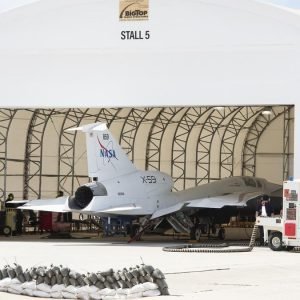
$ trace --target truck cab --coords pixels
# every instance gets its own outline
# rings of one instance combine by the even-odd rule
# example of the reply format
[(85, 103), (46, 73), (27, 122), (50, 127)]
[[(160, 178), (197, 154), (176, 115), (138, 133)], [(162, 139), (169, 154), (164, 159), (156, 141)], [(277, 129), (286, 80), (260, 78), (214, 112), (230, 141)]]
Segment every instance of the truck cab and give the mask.
[(256, 221), (256, 225), (263, 226), (264, 240), (272, 250), (277, 251), (284, 249), (289, 249), (295, 247), (300, 247), (300, 200), (299, 196), (300, 186), (300, 180), (293, 180), (291, 181), (285, 181), (283, 184), (282, 212), (280, 216), (276, 217), (257, 217)]

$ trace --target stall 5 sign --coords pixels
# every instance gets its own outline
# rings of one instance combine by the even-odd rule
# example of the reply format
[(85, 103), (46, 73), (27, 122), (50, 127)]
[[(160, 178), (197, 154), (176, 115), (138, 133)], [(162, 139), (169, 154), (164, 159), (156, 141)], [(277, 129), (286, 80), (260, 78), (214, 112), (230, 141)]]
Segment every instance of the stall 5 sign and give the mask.
[(150, 37), (150, 31), (146, 30), (148, 31), (121, 31), (121, 39), (124, 40), (144, 40), (142, 39), (148, 40)]

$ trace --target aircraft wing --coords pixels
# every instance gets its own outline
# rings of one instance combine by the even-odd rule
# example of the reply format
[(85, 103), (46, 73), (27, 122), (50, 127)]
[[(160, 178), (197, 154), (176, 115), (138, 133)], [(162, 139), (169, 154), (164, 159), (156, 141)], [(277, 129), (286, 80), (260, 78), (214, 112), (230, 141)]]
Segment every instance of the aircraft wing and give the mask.
[(7, 201), (6, 204), (20, 205), (23, 204), (27, 203), (31, 200), (10, 200), (12, 201)]
[(44, 200), (40, 200), (42, 199), (28, 201), (27, 203), (22, 206), (19, 206), (18, 209), (27, 210), (43, 211), (56, 212), (69, 212), (70, 210), (68, 207), (68, 197), (61, 197), (57, 198)]
[(151, 217), (151, 219), (154, 219), (165, 215), (170, 214), (174, 212), (179, 211), (185, 204), (185, 202), (181, 202), (169, 207), (155, 211)]
[(127, 206), (122, 206), (112, 207), (104, 210), (98, 211), (97, 212), (97, 213), (114, 214), (118, 215), (119, 214), (121, 215), (128, 214), (128, 212), (132, 212), (133, 213), (138, 210), (142, 208), (138, 206), (129, 205)]
[[(137, 213), (138, 215), (142, 207), (131, 204), (129, 198), (127, 204), (116, 206), (112, 206), (110, 205), (105, 208), (101, 207), (101, 201), (97, 201), (95, 198), (87, 207), (83, 209), (70, 208), (69, 203), (69, 197), (59, 197), (61, 198), (47, 199), (40, 199), (28, 201), (27, 203), (22, 206), (19, 206), (18, 209), (27, 210), (43, 211), (56, 212), (80, 212), (86, 214), (107, 214), (124, 215), (128, 215)], [(103, 200), (104, 198), (108, 200), (112, 204), (114, 197), (107, 197), (103, 196)]]
[(243, 207), (247, 205), (247, 201), (262, 195), (261, 190), (256, 192), (242, 193), (234, 193), (218, 196), (213, 197), (209, 197), (198, 199), (186, 200), (169, 207), (155, 211), (151, 217), (153, 219), (166, 215), (179, 211), (183, 208), (212, 208), (219, 209), (225, 206), (238, 206)]
[(221, 208), (225, 206), (246, 206), (248, 201), (261, 195), (262, 195), (262, 192), (252, 192), (250, 193), (234, 193), (212, 197), (199, 199), (188, 201), (187, 207), (212, 208)]

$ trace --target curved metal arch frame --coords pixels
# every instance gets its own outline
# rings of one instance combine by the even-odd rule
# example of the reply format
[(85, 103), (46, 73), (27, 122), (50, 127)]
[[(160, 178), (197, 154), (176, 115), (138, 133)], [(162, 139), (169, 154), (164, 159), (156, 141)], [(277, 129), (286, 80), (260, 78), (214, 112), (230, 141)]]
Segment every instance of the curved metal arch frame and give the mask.
[[(51, 116), (54, 112), (54, 109), (51, 110), (47, 109), (36, 109), (33, 113), (27, 132), (26, 141), (25, 157), (24, 166), (24, 186), (23, 199), (28, 199), (29, 195), (29, 191), (39, 198), (41, 197), (42, 175), (42, 162), (43, 140), (46, 126)], [(33, 179), (38, 175), (38, 186), (34, 187)]]
[[(59, 147), (58, 154), (59, 158), (58, 163), (58, 176), (57, 191), (62, 191), (68, 193), (73, 194), (74, 190), (74, 180), (75, 148), (75, 142), (77, 134), (77, 131), (66, 131), (68, 129), (79, 126), (82, 120), (87, 113), (88, 109), (83, 110), (79, 109), (69, 109), (66, 113), (60, 130), (59, 139)], [(66, 168), (66, 174), (61, 174), (63, 168)], [(67, 186), (67, 182), (70, 177), (71, 179), (70, 186)]]
[[(161, 108), (158, 113), (156, 117), (154, 119), (150, 127), (149, 133), (147, 138), (146, 147), (146, 154), (145, 165), (145, 169), (148, 170), (150, 165), (149, 163), (157, 154), (159, 157), (159, 151), (160, 147), (159, 146), (161, 143), (161, 139), (157, 139), (154, 137), (157, 133), (157, 132), (161, 133), (163, 130), (164, 129), (154, 132), (155, 125), (161, 114), (164, 109), (162, 108)], [(158, 159), (155, 161), (159, 164), (160, 164), (160, 160)], [(155, 141), (159, 141), (158, 144), (153, 142)], [(151, 149), (153, 145), (154, 149)], [(157, 170), (157, 168), (153, 168), (156, 170)]]
[(121, 130), (119, 142), (122, 147), (128, 156), (128, 157), (134, 164), (135, 140), (136, 136), (139, 128), (144, 120), (147, 116), (151, 112), (153, 108), (148, 108), (144, 107), (146, 108), (136, 108), (130, 109), (129, 113), (125, 119)]
[(0, 176), (3, 176), (3, 186), (0, 186), (0, 201), (6, 199), (6, 193), (7, 185), (6, 181), (7, 175), (7, 141), (10, 128), (12, 122), (15, 115), (17, 111), (17, 109), (0, 109), (0, 157), (1, 155), (0, 162)]
[(161, 151), (163, 139), (166, 130), (170, 123), (171, 123), (178, 113), (183, 112), (181, 111), (185, 109), (182, 107), (169, 107), (165, 108), (162, 108), (155, 119), (153, 121), (149, 133), (146, 148), (146, 170), (160, 170), (161, 166)]
[(95, 119), (95, 123), (96, 122), (100, 121), (103, 122), (103, 118), (108, 127), (113, 123), (113, 121), (117, 119), (118, 115), (122, 109), (120, 108), (101, 108)]
[[(210, 178), (211, 160), (211, 156), (212, 142), (216, 133), (217, 133), (227, 118), (231, 116), (237, 108), (229, 107), (224, 107), (223, 110), (213, 109), (206, 119), (203, 126), (199, 132), (197, 144), (196, 155), (196, 170), (195, 185), (199, 185), (201, 183), (207, 183), (213, 180), (220, 179), (218, 178)], [(200, 176), (200, 172), (205, 173)]]
[[(181, 190), (186, 188), (186, 184), (187, 154), (186, 150), (190, 135), (192, 130), (195, 125), (204, 114), (208, 112), (212, 108), (204, 107), (189, 107), (186, 111), (178, 123), (176, 127), (172, 144), (172, 151), (171, 155), (172, 159), (171, 170), (171, 175), (174, 180), (174, 190)], [(180, 171), (180, 175), (175, 178), (174, 174), (178, 172), (175, 171)]]
[(219, 177), (221, 178), (233, 176), (234, 162), (234, 151), (236, 146), (236, 142), (240, 133), (247, 123), (248, 124), (252, 118), (255, 122), (255, 116), (262, 110), (257, 107), (254, 109), (251, 107), (245, 106), (247, 107), (242, 107), (238, 108), (236, 112), (231, 116), (231, 120), (227, 123), (221, 141), (220, 153), (219, 158)]
[(291, 111), (292, 107), (287, 107), (287, 108), (284, 112), (283, 141), (283, 181), (289, 179), (290, 175), (289, 165), (290, 161), (290, 136), (289, 132), (290, 132), (291, 115)]
[(255, 121), (249, 129), (246, 136), (244, 143), (242, 157), (242, 176), (256, 176), (256, 164), (257, 146), (261, 137), (263, 133), (269, 125), (281, 115), (285, 112), (286, 108), (285, 106), (279, 106), (277, 107), (282, 110), (278, 112), (272, 107), (272, 114), (267, 117), (261, 114), (258, 115)]

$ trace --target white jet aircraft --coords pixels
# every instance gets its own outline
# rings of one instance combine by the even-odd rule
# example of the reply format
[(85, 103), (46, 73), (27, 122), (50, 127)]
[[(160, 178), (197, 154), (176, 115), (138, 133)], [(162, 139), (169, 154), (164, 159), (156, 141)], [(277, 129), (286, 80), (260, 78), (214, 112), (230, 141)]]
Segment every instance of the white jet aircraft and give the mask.
[[(164, 217), (175, 230), (190, 233), (191, 237), (199, 239), (201, 234), (209, 230), (216, 231), (215, 226), (229, 221), (227, 217), (237, 214), (237, 208), (248, 208), (251, 199), (255, 202), (257, 197), (263, 194), (271, 194), (283, 187), (279, 185), (271, 183), (264, 179), (244, 176), (226, 178), (221, 180), (176, 192), (172, 192), (173, 182), (171, 177), (163, 172), (155, 171), (143, 171), (136, 169), (123, 150), (111, 134), (104, 123), (95, 123), (68, 130), (76, 130), (84, 132), (86, 136), (88, 171), (91, 182), (79, 187), (74, 196), (43, 200), (39, 199), (30, 201), (20, 208), (41, 211), (64, 212), (78, 212), (89, 215), (110, 216), (129, 216), (133, 218), (144, 217), (144, 227), (153, 220), (162, 220)], [(224, 234), (221, 227), (219, 234), (220, 238)]]

